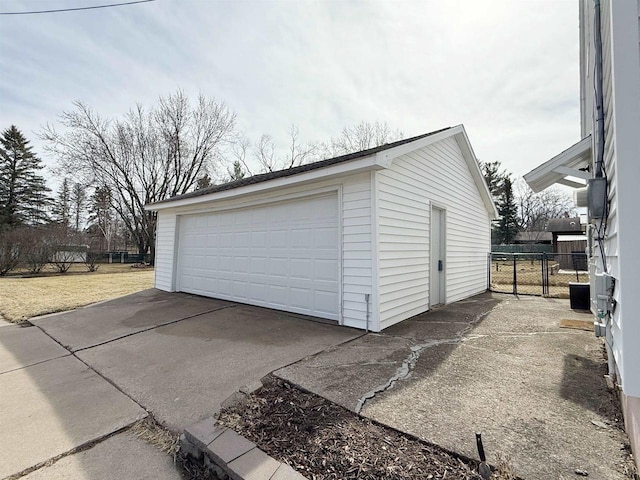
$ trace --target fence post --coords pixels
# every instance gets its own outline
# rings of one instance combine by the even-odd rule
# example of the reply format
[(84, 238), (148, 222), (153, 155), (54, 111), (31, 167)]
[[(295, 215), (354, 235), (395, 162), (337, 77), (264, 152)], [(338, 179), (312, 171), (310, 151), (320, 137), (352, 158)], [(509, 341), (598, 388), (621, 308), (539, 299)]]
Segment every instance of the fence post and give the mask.
[(546, 254), (547, 253), (543, 252), (541, 258), (541, 263), (542, 293), (543, 296), (546, 296), (546, 292), (545, 273), (545, 262)]
[(514, 253), (513, 256), (513, 294), (517, 296), (517, 275), (516, 271), (517, 271), (516, 259), (516, 255)]

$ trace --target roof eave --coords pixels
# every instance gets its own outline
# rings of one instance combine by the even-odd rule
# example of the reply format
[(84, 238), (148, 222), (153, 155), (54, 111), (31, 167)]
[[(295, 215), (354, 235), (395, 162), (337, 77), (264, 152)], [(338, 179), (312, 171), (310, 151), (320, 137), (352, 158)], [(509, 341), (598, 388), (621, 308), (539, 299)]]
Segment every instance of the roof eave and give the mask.
[(305, 172), (290, 176), (277, 178), (266, 181), (194, 197), (166, 201), (145, 205), (145, 209), (151, 211), (158, 211), (217, 201), (289, 187), (295, 185), (300, 185), (338, 177), (346, 175), (351, 175), (368, 171), (386, 168), (375, 153), (369, 156)]
[(528, 173), (524, 175), (524, 179), (533, 191), (537, 193), (555, 184), (561, 184), (575, 188), (585, 187), (585, 184), (566, 177), (572, 177), (579, 180), (588, 180), (592, 176), (587, 172), (578, 169), (590, 165), (591, 161), (591, 136), (589, 135), (559, 154), (540, 165)]

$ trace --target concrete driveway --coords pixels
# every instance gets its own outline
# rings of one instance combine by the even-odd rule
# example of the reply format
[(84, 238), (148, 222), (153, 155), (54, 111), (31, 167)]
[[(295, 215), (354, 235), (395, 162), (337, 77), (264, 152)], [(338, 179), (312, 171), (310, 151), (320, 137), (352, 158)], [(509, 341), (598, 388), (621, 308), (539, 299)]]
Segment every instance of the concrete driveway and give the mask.
[[(313, 321), (306, 317), (184, 294), (149, 290), (86, 308), (33, 319), (34, 327), (2, 326), (0, 332), (0, 423), (4, 427), (0, 433), (0, 478), (35, 469), (28, 478), (113, 478), (109, 464), (118, 463), (118, 478), (180, 478), (168, 456), (126, 432), (128, 427), (149, 414), (173, 430), (180, 430), (219, 409), (221, 402), (244, 386), (255, 382), (272, 371), (361, 335), (359, 331)], [(50, 466), (41, 466), (59, 456), (59, 460)]]
[(497, 465), (500, 456), (507, 458), (518, 476), (531, 480), (580, 478), (579, 471), (588, 473), (588, 478), (607, 480), (628, 478), (632, 468), (615, 396), (605, 384), (606, 363), (602, 354), (602, 342), (589, 331), (560, 328), (561, 319), (582, 321), (591, 329), (592, 315), (569, 310), (569, 301), (507, 295), (483, 294), (418, 316), (389, 328), (380, 334), (369, 334), (346, 344), (330, 348), (321, 353), (275, 372), (280, 377), (373, 419), (456, 452), (476, 458), (475, 431), (482, 431), (488, 460)]

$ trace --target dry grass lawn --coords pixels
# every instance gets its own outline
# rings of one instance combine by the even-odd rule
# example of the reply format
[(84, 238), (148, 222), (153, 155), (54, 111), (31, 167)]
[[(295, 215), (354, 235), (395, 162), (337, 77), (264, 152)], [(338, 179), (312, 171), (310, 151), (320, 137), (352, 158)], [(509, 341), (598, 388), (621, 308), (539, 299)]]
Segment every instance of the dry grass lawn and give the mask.
[(86, 268), (78, 266), (64, 275), (52, 275), (27, 278), (9, 277), (0, 278), (0, 314), (8, 321), (19, 322), (35, 316), (73, 309), (93, 303), (118, 297), (153, 287), (153, 279), (154, 273), (152, 268), (132, 268), (128, 265), (112, 265), (101, 265), (97, 272), (87, 273)]
[[(516, 268), (518, 292), (524, 294), (542, 295), (542, 274), (540, 261), (535, 260), (535, 262), (527, 261), (518, 261)], [(570, 273), (556, 273), (554, 274), (550, 272), (549, 279), (549, 296), (559, 298), (569, 298), (569, 282), (589, 282), (588, 274), (582, 272), (577, 275), (574, 272)], [(512, 292), (513, 276), (513, 263), (509, 261), (493, 261), (491, 268), (491, 281), (492, 289), (496, 291), (507, 292)]]

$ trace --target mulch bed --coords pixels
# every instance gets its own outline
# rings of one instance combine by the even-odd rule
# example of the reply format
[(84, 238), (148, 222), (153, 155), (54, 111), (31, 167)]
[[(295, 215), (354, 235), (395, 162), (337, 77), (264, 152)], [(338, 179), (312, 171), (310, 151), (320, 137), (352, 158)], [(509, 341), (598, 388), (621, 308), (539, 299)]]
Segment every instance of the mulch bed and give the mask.
[(251, 440), (272, 457), (287, 463), (311, 480), (384, 479), (392, 480), (417, 479), (480, 479), (475, 462), (465, 461), (441, 449), (389, 428), (384, 427), (317, 396), (300, 390), (277, 378), (271, 383), (249, 397), (247, 401), (221, 412), (219, 422)]

